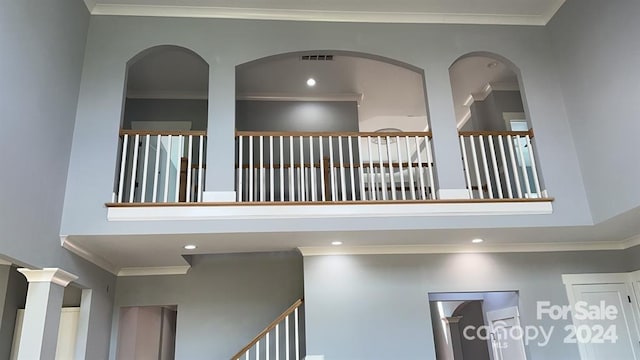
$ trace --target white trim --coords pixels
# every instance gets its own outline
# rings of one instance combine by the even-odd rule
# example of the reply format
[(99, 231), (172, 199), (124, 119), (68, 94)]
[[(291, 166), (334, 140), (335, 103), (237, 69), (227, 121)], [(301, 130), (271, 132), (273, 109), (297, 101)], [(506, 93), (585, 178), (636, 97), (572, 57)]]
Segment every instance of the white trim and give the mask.
[(438, 199), (455, 200), (459, 200), (470, 199), (470, 194), (468, 189), (439, 189), (437, 192)]
[(234, 191), (203, 191), (203, 202), (236, 202), (237, 198), (237, 193)]
[(74, 242), (71, 241), (67, 235), (60, 235), (61, 242), (61, 246), (88, 261), (111, 273), (115, 275), (118, 271), (117, 267), (110, 262), (104, 258), (89, 251), (83, 248)]
[(128, 267), (122, 268), (118, 271), (117, 276), (121, 277), (138, 276), (145, 276), (168, 275), (183, 275), (187, 273), (192, 266), (187, 265), (185, 266), (175, 266), (153, 267)]
[(359, 106), (363, 99), (363, 94), (357, 93), (331, 94), (300, 95), (293, 93), (247, 93), (245, 94), (239, 94), (236, 96), (236, 100), (267, 101), (315, 101), (322, 102), (326, 101), (347, 102), (357, 102)]
[(190, 91), (172, 91), (154, 90), (144, 91), (128, 90), (126, 95), (127, 99), (162, 99), (185, 100), (208, 100), (208, 92)]
[(78, 276), (72, 274), (58, 268), (44, 268), (41, 270), (35, 270), (24, 268), (19, 268), (18, 271), (24, 275), (29, 283), (46, 282), (53, 283), (65, 287), (70, 283), (78, 279)]
[(542, 15), (545, 20), (545, 25), (549, 23), (564, 4), (567, 0), (557, 0), (555, 5), (551, 8), (549, 10), (546, 14)]
[(553, 210), (551, 201), (539, 202), (528, 202), (510, 202), (482, 203), (478, 202), (452, 203), (428, 203), (384, 205), (373, 204), (367, 205), (275, 205), (243, 206), (230, 205), (208, 206), (204, 205), (200, 206), (140, 207), (109, 207), (107, 213), (107, 221), (181, 221), (235, 219), (247, 220), (252, 219), (279, 219), (346, 218), (394, 217), (415, 216), (470, 216), (551, 214)]
[(160, 17), (220, 18), (269, 20), (312, 21), (345, 22), (402, 23), (466, 24), (521, 25), (546, 26), (549, 14), (539, 15), (515, 15), (442, 13), (410, 12), (341, 11), (289, 9), (245, 8), (219, 7), (175, 6), (139, 5), (97, 4), (90, 13), (94, 15), (147, 16)]
[(90, 14), (91, 13), (92, 13), (96, 6), (96, 0), (84, 0), (84, 2)]
[(457, 124), (457, 129), (460, 130), (471, 118), (472, 117), (471, 110), (468, 110), (459, 121)]
[(636, 246), (640, 246), (640, 235), (636, 235), (634, 236), (623, 240), (623, 243), (625, 247), (625, 249), (631, 248)]
[(630, 273), (594, 273), (592, 274), (563, 274), (562, 277), (563, 284), (568, 288), (574, 285), (599, 284), (604, 284), (625, 283), (629, 282), (630, 278)]
[(412, 245), (390, 246), (361, 246), (347, 247), (343, 246), (337, 247), (299, 247), (298, 249), (303, 256), (348, 255), (397, 255), (420, 254), (446, 254), (469, 253), (516, 253), (549, 252), (586, 251), (620, 250), (620, 244), (617, 242), (586, 242), (578, 243), (568, 242), (566, 243), (534, 243), (512, 244), (489, 244), (475, 245), (467, 244), (445, 245)]

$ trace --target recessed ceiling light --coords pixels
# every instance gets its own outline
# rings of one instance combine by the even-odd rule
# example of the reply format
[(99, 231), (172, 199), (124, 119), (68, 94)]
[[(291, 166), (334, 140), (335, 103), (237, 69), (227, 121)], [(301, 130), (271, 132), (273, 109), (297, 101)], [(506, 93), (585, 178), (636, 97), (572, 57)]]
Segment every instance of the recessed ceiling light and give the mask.
[(484, 240), (480, 238), (475, 238), (477, 239), (473, 239), (472, 242), (472, 243), (479, 244), (477, 243), (482, 243)]
[(333, 241), (331, 244), (331, 245), (338, 246), (343, 244), (343, 242), (339, 241)]
[(316, 85), (316, 80), (313, 78), (309, 78), (306, 83), (310, 87), (312, 87)]
[(186, 245), (185, 244), (184, 249), (189, 250), (193, 250), (197, 248), (197, 246), (195, 245)]

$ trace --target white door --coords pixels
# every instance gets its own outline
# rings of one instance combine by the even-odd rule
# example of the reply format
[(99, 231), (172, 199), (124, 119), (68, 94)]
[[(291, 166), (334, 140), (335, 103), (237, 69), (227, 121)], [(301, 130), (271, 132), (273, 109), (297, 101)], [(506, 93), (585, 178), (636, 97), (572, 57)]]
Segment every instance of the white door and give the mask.
[(522, 334), (522, 331), (510, 331), (515, 328), (520, 328), (519, 312), (517, 307), (511, 307), (503, 309), (487, 312), (487, 318), (491, 331), (490, 335), (491, 339), (494, 360), (526, 360), (525, 347), (522, 337), (518, 338), (510, 335), (513, 334)]
[[(575, 334), (569, 334), (568, 341), (575, 340), (579, 345), (582, 360), (622, 359), (629, 360), (640, 360), (640, 351), (639, 336), (633, 302), (635, 298), (632, 287), (627, 283), (611, 283), (607, 284), (576, 284), (571, 286), (570, 301), (574, 310), (572, 316), (575, 327)], [(616, 310), (607, 315), (608, 308)], [(588, 310), (588, 314), (581, 310), (582, 309)]]

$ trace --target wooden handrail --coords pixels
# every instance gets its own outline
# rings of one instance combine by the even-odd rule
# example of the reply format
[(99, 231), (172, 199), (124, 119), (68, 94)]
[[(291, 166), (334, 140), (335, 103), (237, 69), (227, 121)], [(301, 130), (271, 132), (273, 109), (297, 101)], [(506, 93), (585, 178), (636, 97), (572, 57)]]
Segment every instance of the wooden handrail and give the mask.
[(286, 132), (264, 131), (236, 131), (236, 137), (243, 136), (245, 137), (250, 136), (259, 136), (268, 137), (272, 136), (277, 137), (281, 136), (286, 137), (292, 136), (293, 137), (317, 137), (321, 136), (326, 137), (331, 136), (336, 137), (340, 136), (345, 137), (394, 137), (405, 137), (407, 136), (412, 137), (419, 136), (424, 137), (422, 136), (432, 137), (432, 132)]
[[(379, 164), (377, 162), (372, 165), (367, 163), (362, 163), (362, 168), (387, 168), (391, 167), (398, 168), (400, 163), (396, 162)], [(280, 164), (265, 164), (261, 166), (260, 164), (254, 164), (253, 169), (270, 169), (272, 166), (274, 170), (278, 170), (281, 168)], [(292, 166), (289, 164), (283, 164), (282, 168), (286, 169), (295, 168), (293, 169), (304, 168), (311, 168), (312, 163), (306, 163), (302, 164), (295, 164)], [(353, 167), (355, 169), (360, 168), (360, 164), (354, 163), (352, 167), (349, 162), (342, 165), (334, 163), (333, 168), (339, 168), (343, 167), (349, 169)], [(423, 167), (428, 167), (433, 166), (433, 163), (425, 162), (420, 163), (416, 162), (412, 162), (411, 167), (415, 169), (419, 168), (420, 164)], [(409, 170), (409, 162), (402, 162), (403, 169)], [(312, 168), (320, 169), (321, 165), (320, 163), (314, 163)], [(243, 164), (241, 168), (246, 169), (252, 168), (247, 164)], [(325, 165), (325, 168), (331, 168), (331, 165)], [(236, 162), (236, 170), (239, 166)]]
[(246, 353), (250, 349), (263, 337), (272, 330), (281, 322), (288, 316), (292, 314), (298, 308), (303, 304), (303, 299), (299, 299), (273, 321), (263, 330), (250, 342), (241, 350), (232, 357), (231, 360), (236, 360)]
[(459, 132), (459, 136), (530, 136), (532, 139), (534, 136), (533, 128), (527, 131), (467, 131)]
[(129, 130), (121, 129), (119, 135), (121, 136), (128, 135), (132, 136), (139, 135), (144, 136), (148, 135), (153, 136), (170, 136), (168, 135), (177, 136), (207, 136), (207, 131), (164, 131), (142, 130)]

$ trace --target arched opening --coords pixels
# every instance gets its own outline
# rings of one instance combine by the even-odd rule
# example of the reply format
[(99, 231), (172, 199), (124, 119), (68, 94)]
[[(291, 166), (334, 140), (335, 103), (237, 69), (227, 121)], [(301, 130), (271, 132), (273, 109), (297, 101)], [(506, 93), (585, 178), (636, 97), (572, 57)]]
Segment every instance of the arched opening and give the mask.
[(209, 65), (198, 55), (187, 48), (167, 45), (150, 48), (133, 57), (127, 64), (126, 83), (120, 134), (121, 138), (119, 172), (116, 182), (114, 200), (120, 203), (186, 202), (201, 201), (204, 188), (204, 175), (206, 147), (206, 135), (208, 120)]
[(546, 197), (546, 193), (542, 188), (534, 151), (533, 130), (528, 116), (520, 80), (520, 71), (514, 64), (499, 55), (488, 53), (473, 53), (464, 56), (455, 61), (449, 69), (453, 95), (457, 126), (460, 136), (467, 185), (471, 198), (485, 199), (522, 198), (537, 198)]
[(424, 76), (424, 71), (411, 65), (374, 55), (340, 51), (314, 51), (276, 55), (246, 63), (236, 67), (236, 129), (238, 133), (238, 201), (347, 201), (370, 200), (422, 200), (431, 198), (433, 191), (433, 169)]

